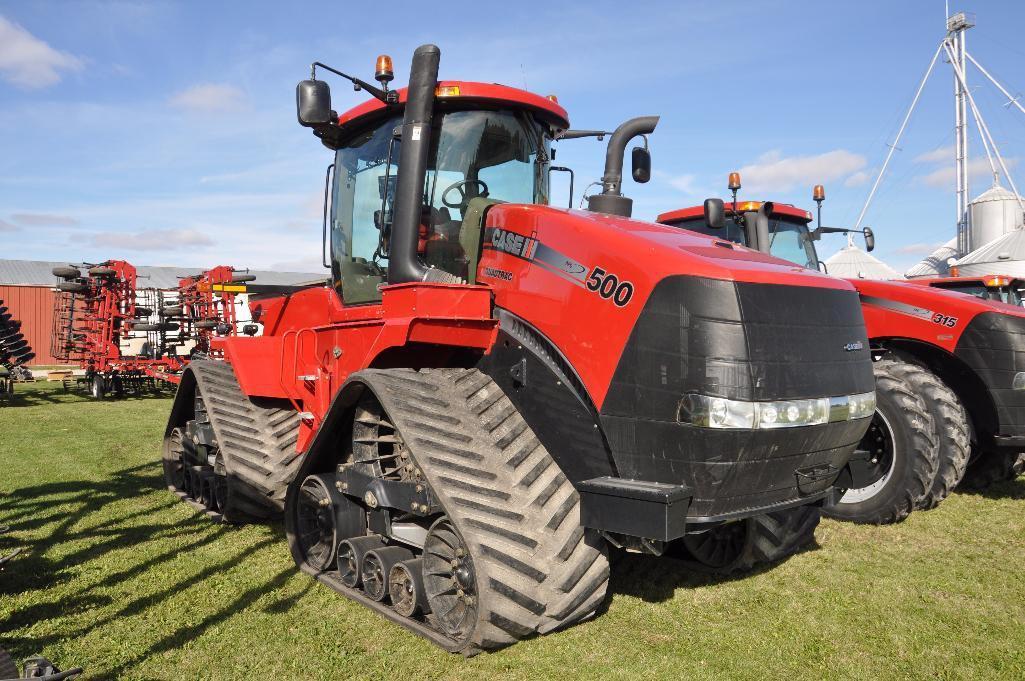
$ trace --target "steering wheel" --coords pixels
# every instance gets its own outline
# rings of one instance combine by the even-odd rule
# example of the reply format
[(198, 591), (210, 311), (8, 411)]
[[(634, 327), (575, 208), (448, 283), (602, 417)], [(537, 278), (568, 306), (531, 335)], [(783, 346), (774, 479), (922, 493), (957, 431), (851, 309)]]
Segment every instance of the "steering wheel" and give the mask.
[[(472, 184), (477, 185), (479, 190), (477, 196), (483, 198), (489, 197), (489, 190), (487, 184), (481, 180), (462, 180), (454, 183), (444, 190), (442, 196), (442, 203), (447, 207), (461, 210), (467, 205), (466, 192), (465, 187)], [(448, 199), (449, 194), (457, 189), (459, 196), (459, 201), (451, 203)]]

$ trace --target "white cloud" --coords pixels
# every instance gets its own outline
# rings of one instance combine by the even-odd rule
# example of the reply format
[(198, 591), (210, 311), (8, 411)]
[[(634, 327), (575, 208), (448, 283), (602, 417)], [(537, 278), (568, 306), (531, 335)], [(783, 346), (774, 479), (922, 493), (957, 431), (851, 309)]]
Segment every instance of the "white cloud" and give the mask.
[(212, 83), (206, 83), (193, 86), (171, 97), (169, 101), (171, 105), (188, 111), (204, 113), (222, 113), (236, 111), (246, 108), (246, 96), (243, 91), (232, 85)]
[(76, 71), (82, 69), (83, 63), (78, 57), (55, 49), (30, 33), (23, 27), (0, 16), (0, 75), (5, 80), (19, 87), (31, 89), (47, 87), (61, 81), (61, 71)]
[(213, 245), (214, 241), (204, 233), (191, 229), (166, 229), (164, 230), (150, 230), (134, 233), (124, 233), (102, 232), (91, 235), (89, 239), (91, 245), (98, 247), (145, 251), (155, 251), (174, 250), (192, 247)]
[(0, 220), (0, 232), (11, 232), (19, 230), (16, 226), (9, 223), (3, 220)]
[(846, 187), (857, 187), (865, 184), (873, 177), (868, 171), (861, 170), (852, 174), (844, 181), (843, 185)]
[(949, 161), (954, 158), (954, 145), (941, 147), (915, 157), (914, 161), (925, 163), (935, 163)]
[(825, 183), (846, 177), (864, 168), (867, 160), (862, 156), (840, 148), (820, 155), (785, 157), (776, 149), (760, 156), (756, 163), (741, 168), (740, 171), (745, 190), (769, 193), (788, 191), (796, 187)]
[[(925, 185), (940, 188), (953, 190), (956, 185), (956, 172), (952, 162), (950, 165), (938, 168), (920, 178)], [(987, 158), (977, 158), (969, 160), (968, 168), (969, 178), (992, 177), (992, 169)], [(1012, 158), (1004, 158), (1005, 163), (1009, 170), (1017, 165), (1018, 159)]]
[(676, 176), (668, 178), (668, 183), (672, 186), (685, 194), (692, 194), (696, 193), (695, 183), (696, 177), (694, 174), (683, 174), (685, 175)]
[(74, 218), (65, 215), (34, 213), (18, 213), (11, 215), (11, 219), (20, 224), (28, 226), (74, 226), (80, 223)]

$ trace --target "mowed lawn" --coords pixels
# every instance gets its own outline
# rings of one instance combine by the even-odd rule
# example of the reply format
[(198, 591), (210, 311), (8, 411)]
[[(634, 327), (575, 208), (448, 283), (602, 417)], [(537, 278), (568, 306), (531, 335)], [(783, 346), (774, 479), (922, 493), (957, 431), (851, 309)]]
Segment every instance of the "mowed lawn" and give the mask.
[(11, 525), (10, 533), (0, 536), (0, 554), (20, 545), (28, 549), (0, 574), (0, 643), (18, 659), (41, 652), (63, 667), (84, 666), (89, 678), (189, 679), (468, 678), (709, 678), (1025, 678), (1025, 478), (995, 488), (987, 495), (956, 494), (939, 508), (894, 527), (861, 527), (828, 521), (819, 526), (817, 546), (772, 569), (735, 580), (717, 580), (690, 574), (673, 561), (631, 555), (615, 563), (608, 610), (592, 621), (494, 653), (468, 659), (446, 653), (296, 572), (279, 525), (235, 528), (215, 525), (172, 497), (163, 486), (158, 460), (160, 440), (171, 401), (165, 397), (98, 402), (43, 384), (17, 385), (17, 402), (0, 408), (0, 525)]

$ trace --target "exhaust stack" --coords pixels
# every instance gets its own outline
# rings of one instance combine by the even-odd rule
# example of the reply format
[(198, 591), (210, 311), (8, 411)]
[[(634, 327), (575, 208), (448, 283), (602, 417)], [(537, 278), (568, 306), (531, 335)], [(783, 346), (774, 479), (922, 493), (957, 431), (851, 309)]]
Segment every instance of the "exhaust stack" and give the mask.
[(408, 282), (457, 280), (445, 271), (426, 267), (417, 256), (417, 243), (428, 158), (431, 144), (431, 129), (441, 50), (433, 44), (425, 44), (415, 50), (412, 61), (401, 135), (401, 148), (394, 200), (395, 209), (389, 251), (388, 284), (395, 284)]
[(608, 214), (630, 217), (632, 213), (632, 199), (621, 194), (625, 149), (630, 140), (638, 135), (651, 134), (659, 121), (659, 116), (646, 116), (631, 119), (618, 126), (611, 136), (607, 150), (604, 174), (602, 178), (602, 193), (588, 197), (588, 210)]

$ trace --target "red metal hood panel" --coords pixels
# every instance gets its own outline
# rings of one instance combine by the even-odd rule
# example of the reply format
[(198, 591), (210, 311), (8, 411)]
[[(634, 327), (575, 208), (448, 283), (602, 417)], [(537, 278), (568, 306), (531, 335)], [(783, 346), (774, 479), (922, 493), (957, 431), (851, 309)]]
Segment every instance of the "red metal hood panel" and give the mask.
[(986, 300), (967, 294), (900, 281), (850, 280), (861, 296), (866, 325), (870, 338), (907, 338), (919, 340), (942, 347), (952, 352), (964, 330), (974, 317), (984, 312), (994, 312), (1025, 318), (1025, 309), (994, 301)]
[(575, 368), (597, 407), (601, 406), (623, 350), (640, 313), (656, 285), (666, 277), (683, 275), (707, 279), (824, 288), (849, 291), (856, 306), (853, 287), (845, 282), (733, 244), (717, 247), (718, 240), (675, 228), (601, 214), (529, 205), (497, 204), (488, 211), (478, 281), (495, 289), (495, 304), (527, 320), (556, 344)]

